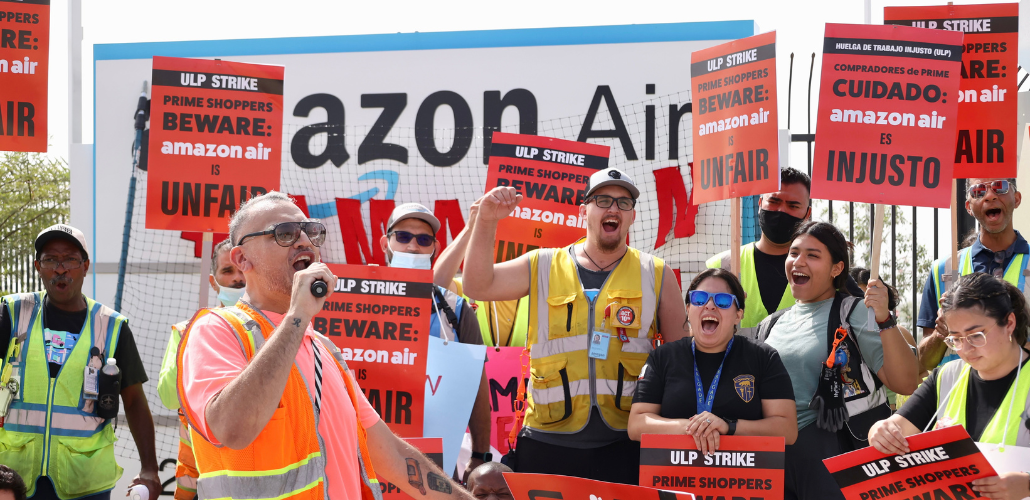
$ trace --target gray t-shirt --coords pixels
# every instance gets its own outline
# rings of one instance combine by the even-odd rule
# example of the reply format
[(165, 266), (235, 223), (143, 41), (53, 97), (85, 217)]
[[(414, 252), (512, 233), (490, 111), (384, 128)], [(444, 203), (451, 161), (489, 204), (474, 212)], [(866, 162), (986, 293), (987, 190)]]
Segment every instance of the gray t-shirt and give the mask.
[[(790, 376), (795, 397), (799, 430), (814, 422), (818, 415), (808, 407), (816, 391), (822, 364), (827, 359), (827, 326), (833, 302), (832, 298), (823, 301), (805, 304), (797, 303), (779, 318), (765, 342), (777, 350)], [(871, 330), (867, 327), (869, 308), (860, 303), (850, 316), (849, 320), (866, 364), (874, 374), (883, 366), (883, 349), (878, 328)]]

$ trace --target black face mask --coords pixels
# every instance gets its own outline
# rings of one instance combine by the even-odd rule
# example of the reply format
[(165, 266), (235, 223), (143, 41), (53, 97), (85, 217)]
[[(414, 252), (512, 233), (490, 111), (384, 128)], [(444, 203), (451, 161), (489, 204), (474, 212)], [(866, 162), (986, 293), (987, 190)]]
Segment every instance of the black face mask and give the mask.
[(782, 211), (769, 211), (764, 209), (759, 211), (759, 221), (762, 232), (772, 243), (779, 245), (787, 244), (796, 229), (804, 220)]

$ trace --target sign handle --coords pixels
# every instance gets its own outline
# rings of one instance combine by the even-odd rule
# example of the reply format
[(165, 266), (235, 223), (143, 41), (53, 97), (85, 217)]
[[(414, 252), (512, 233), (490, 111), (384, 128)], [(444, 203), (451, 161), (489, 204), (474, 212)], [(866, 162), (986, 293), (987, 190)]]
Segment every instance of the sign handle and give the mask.
[(885, 208), (883, 204), (876, 204), (874, 211), (872, 241), (870, 251), (870, 279), (879, 279), (880, 257), (880, 251), (882, 242)]
[(742, 221), (741, 210), (741, 201), (739, 197), (730, 198), (730, 219), (731, 223), (730, 246), (730, 271), (739, 278), (740, 276), (740, 251), (742, 236), (742, 230), (741, 225)]
[(943, 278), (945, 285), (945, 291), (950, 290), (957, 282), (959, 276), (958, 269), (958, 253), (959, 241), (962, 236), (958, 234), (958, 181), (956, 178), (953, 182), (953, 194), (951, 202), (951, 232), (952, 236), (951, 241), (951, 252), (946, 274)]
[(200, 266), (199, 293), (199, 308), (204, 308), (208, 307), (209, 295), (210, 287), (207, 278), (211, 273), (211, 263), (213, 236), (213, 232), (204, 232), (202, 240), (202, 250)]

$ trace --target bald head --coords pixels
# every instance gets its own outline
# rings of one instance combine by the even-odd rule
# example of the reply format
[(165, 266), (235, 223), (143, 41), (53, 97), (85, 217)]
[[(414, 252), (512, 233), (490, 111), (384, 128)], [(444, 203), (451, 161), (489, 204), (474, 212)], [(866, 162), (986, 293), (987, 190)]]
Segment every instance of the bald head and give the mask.
[(486, 462), (478, 467), (469, 475), (467, 487), (473, 497), (478, 499), (493, 500), (512, 500), (512, 495), (502, 474), (508, 472), (514, 472), (510, 468), (503, 464), (496, 462)]

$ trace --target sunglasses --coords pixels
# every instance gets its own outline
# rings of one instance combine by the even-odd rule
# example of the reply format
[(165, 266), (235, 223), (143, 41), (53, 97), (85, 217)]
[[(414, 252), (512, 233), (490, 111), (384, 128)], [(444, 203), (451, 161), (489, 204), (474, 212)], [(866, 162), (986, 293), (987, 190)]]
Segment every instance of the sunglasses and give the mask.
[(613, 204), (617, 203), (619, 210), (626, 211), (632, 210), (635, 206), (636, 202), (633, 198), (625, 197), (614, 198), (614, 197), (607, 195), (594, 195), (587, 199), (586, 203), (593, 201), (600, 208), (610, 208)]
[(248, 234), (243, 236), (235, 246), (241, 246), (248, 238), (266, 235), (274, 235), (275, 240), (278, 245), (284, 247), (289, 247), (299, 240), (302, 231), (306, 234), (312, 245), (319, 248), (324, 242), (326, 234), (326, 227), (320, 222), (309, 221), (307, 222), (285, 222), (274, 225), (272, 229)]
[(963, 337), (951, 336), (945, 337), (944, 342), (950, 348), (955, 351), (961, 350), (964, 343), (967, 343), (974, 348), (983, 347), (988, 342), (984, 332), (976, 332)]
[(739, 306), (735, 295), (728, 293), (710, 293), (705, 291), (695, 290), (688, 291), (689, 300), (692, 305), (700, 307), (706, 305), (711, 298), (719, 309), (728, 309), (733, 305)]
[(975, 199), (981, 199), (986, 196), (988, 188), (992, 190), (999, 195), (1004, 195), (1008, 193), (1010, 189), (1010, 184), (1008, 180), (998, 180), (990, 182), (977, 184), (970, 186), (967, 190), (969, 197)]
[(405, 231), (392, 231), (387, 234), (387, 236), (394, 236), (400, 244), (408, 244), (414, 238), (419, 246), (424, 247), (428, 247), (433, 245), (435, 238), (435, 236), (431, 234), (415, 234)]

